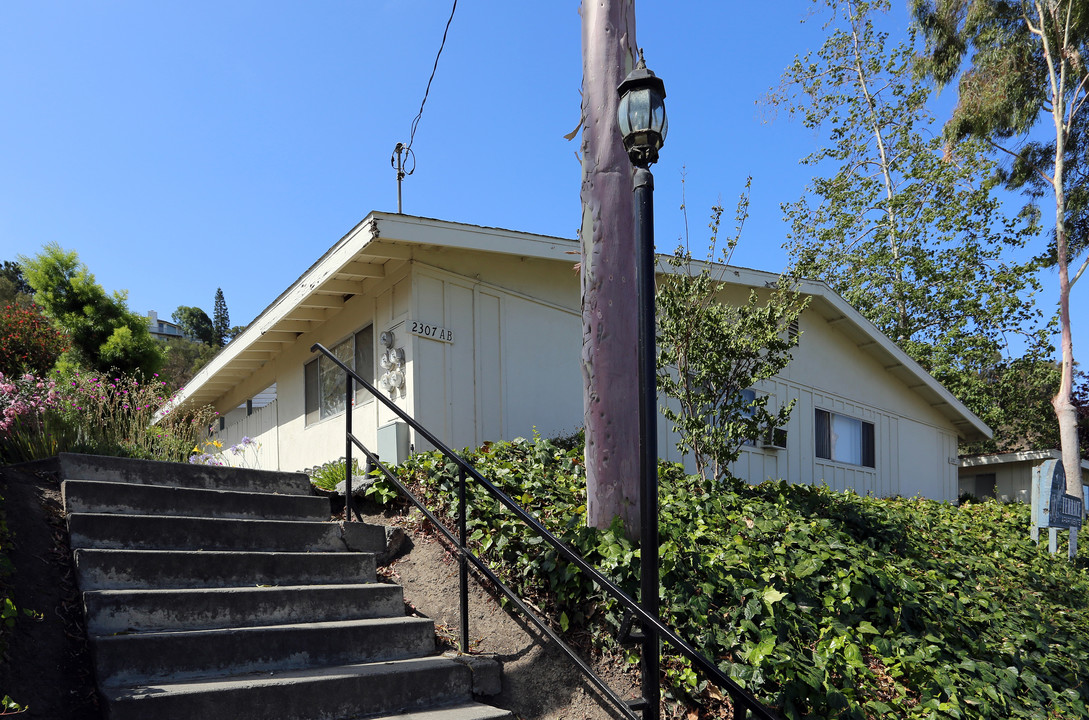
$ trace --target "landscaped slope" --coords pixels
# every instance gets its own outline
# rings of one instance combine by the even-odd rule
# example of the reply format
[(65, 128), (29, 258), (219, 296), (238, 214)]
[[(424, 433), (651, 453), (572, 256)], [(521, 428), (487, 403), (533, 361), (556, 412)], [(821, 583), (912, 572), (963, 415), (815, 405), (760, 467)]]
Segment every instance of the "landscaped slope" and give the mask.
[[(666, 622), (786, 717), (900, 717), (1069, 718), (1086, 716), (1089, 691), (1089, 574), (1085, 561), (1070, 565), (1063, 552), (1052, 558), (1028, 539), (1028, 507), (988, 502), (957, 507), (921, 499), (878, 499), (783, 483), (714, 485), (664, 465), (661, 472), (662, 603)], [(578, 450), (564, 451), (544, 439), (488, 446), (469, 455), (483, 473), (631, 592), (638, 586), (638, 553), (616, 532), (585, 529), (585, 484)], [(536, 538), (531, 537), (479, 489), (472, 489), (469, 527), (478, 548), (539, 606), (553, 609), (562, 628), (618, 622), (612, 605)], [(442, 504), (456, 498), (456, 470), (433, 455), (419, 455), (404, 468), (423, 492)], [(708, 714), (720, 706), (716, 689), (703, 684), (680, 659), (667, 657), (663, 663), (674, 695)]]

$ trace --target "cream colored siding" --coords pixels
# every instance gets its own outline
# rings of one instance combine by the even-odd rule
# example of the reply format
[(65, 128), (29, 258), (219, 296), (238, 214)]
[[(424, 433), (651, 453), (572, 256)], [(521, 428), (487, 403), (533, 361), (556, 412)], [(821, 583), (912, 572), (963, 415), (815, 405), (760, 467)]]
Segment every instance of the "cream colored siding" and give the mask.
[[(455, 448), (477, 445), (484, 441), (531, 435), (535, 427), (546, 436), (574, 430), (581, 415), (581, 388), (577, 354), (571, 354), (572, 343), (581, 335), (581, 320), (577, 312), (505, 291), (491, 284), (426, 267), (418, 267), (415, 276), (415, 317), (426, 323), (438, 324), (454, 332), (454, 343), (413, 336), (414, 358), (411, 376), (414, 389), (419, 395), (415, 410), (422, 423)], [(500, 266), (477, 265), (477, 277), (489, 277), (493, 270), (498, 282), (509, 281)], [(419, 439), (417, 449), (427, 445)]]
[[(224, 431), (216, 433), (216, 437), (223, 445), (223, 451), (220, 455), (225, 464), (262, 469), (278, 469), (278, 423), (277, 400), (268, 404), (254, 410), (251, 415), (245, 415), (245, 411), (231, 423), (226, 425)], [(249, 438), (257, 444), (235, 455), (229, 449), (242, 443), (243, 438)]]
[[(395, 403), (456, 449), (537, 432), (546, 437), (572, 431), (583, 424), (581, 360), (582, 330), (579, 280), (574, 268), (578, 246), (573, 241), (375, 212), (345, 235), (200, 373), (183, 394), (189, 403), (213, 402), (221, 412), (231, 411), (273, 384), (277, 384), (276, 431), (261, 424), (259, 437), (276, 438), (263, 451), (283, 470), (298, 470), (341, 457), (345, 451), (343, 413), (306, 425), (304, 365), (315, 357), (308, 349), (315, 341), (331, 348), (372, 323), (375, 364), (384, 350), (379, 335), (391, 330), (405, 360), (405, 387), (390, 393)], [(784, 450), (746, 445), (732, 470), (753, 483), (780, 477), (795, 483), (826, 483), (832, 487), (882, 495), (922, 493), (942, 500), (956, 498), (956, 468), (948, 462), (955, 454), (958, 427), (970, 440), (989, 432), (984, 425), (823, 285), (805, 281), (814, 302), (800, 320), (801, 342), (791, 363), (778, 375), (753, 389), (770, 396), (773, 408), (796, 400)], [(814, 411), (818, 408), (874, 423), (875, 468), (816, 459)], [(377, 448), (377, 428), (396, 420), (394, 412), (358, 393), (353, 413), (354, 432), (368, 447)], [(775, 276), (737, 268), (718, 268), (724, 282), (721, 302), (744, 303), (751, 287), (762, 293)], [(452, 330), (453, 343), (409, 333), (413, 320)], [(658, 447), (663, 458), (681, 459), (666, 421), (659, 422)], [(256, 419), (225, 431), (230, 438), (248, 433)], [(416, 451), (426, 444), (412, 436)]]

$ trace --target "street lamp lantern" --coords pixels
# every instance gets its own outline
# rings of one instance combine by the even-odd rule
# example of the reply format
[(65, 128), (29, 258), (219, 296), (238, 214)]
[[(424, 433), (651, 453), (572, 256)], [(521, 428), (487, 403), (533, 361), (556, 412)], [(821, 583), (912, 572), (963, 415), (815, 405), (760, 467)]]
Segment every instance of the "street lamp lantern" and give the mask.
[(625, 148), (633, 165), (644, 168), (656, 162), (668, 131), (668, 123), (664, 102), (666, 95), (663, 81), (647, 68), (641, 49), (637, 66), (619, 86), (618, 121)]

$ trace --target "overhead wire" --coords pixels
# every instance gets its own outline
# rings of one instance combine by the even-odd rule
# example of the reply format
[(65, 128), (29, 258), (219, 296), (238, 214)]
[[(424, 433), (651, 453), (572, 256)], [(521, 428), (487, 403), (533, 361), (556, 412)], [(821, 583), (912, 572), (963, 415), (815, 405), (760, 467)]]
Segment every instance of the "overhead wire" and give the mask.
[(439, 61), (446, 42), (448, 33), (457, 7), (457, 0), (454, 0), (450, 15), (447, 21), (440, 46), (436, 55), (432, 71), (425, 90), (418, 114), (413, 120), (411, 124), (410, 138), (405, 149), (410, 151), (417, 128), (422, 116), (432, 83), (434, 79)]

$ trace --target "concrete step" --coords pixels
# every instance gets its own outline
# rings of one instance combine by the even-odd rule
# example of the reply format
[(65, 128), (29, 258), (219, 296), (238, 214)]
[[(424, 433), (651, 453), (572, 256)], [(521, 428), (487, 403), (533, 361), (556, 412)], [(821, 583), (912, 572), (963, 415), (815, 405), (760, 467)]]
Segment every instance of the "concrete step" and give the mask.
[(312, 622), (323, 622), (388, 617), (405, 617), (402, 589), (397, 585), (374, 583), (368, 584), (311, 586), (176, 589), (164, 590), (97, 590), (83, 593), (88, 632), (95, 636), (131, 631), (188, 630), (224, 627), (247, 627)]
[(515, 717), (510, 711), (478, 703), (462, 703), (455, 705), (420, 711), (411, 711), (394, 715), (384, 715), (380, 717), (369, 716), (358, 716), (353, 720), (361, 720), (365, 718), (369, 720), (511, 720)]
[(471, 672), (468, 667), (443, 658), (431, 657), (372, 664), (358, 664), (303, 670), (224, 677), (192, 682), (174, 682), (139, 686), (121, 690), (105, 687), (102, 693), (110, 720), (191, 720), (195, 718), (229, 718), (233, 720), (309, 720), (389, 715), (407, 711), (411, 720), (498, 720), (511, 717), (509, 713), (470, 703)]
[(297, 495), (311, 495), (311, 487), (306, 474), (189, 464), (65, 453), (60, 453), (58, 457), (61, 480), (88, 480), (209, 489), (252, 491)]
[[(393, 618), (186, 631), (153, 632), (100, 636), (91, 638), (99, 686), (117, 686), (251, 673), (265, 673), (314, 667), (404, 659), (428, 655), (434, 651), (434, 623), (427, 618), (401, 617)], [(224, 713), (215, 717), (230, 717)]]
[(330, 518), (330, 501), (323, 497), (219, 490), (198, 489), (113, 482), (74, 480), (65, 480), (62, 484), (63, 503), (68, 513), (109, 513), (166, 516), (190, 516), (272, 520), (279, 519), (324, 521)]
[(351, 550), (359, 552), (382, 552), (385, 547), (385, 532), (384, 527), (357, 522), (343, 523), (304, 521), (225, 519), (175, 516), (129, 515), (90, 513), (70, 513), (68, 519), (71, 547), (164, 550), (246, 550), (302, 552), (334, 552)]
[(376, 580), (374, 554), (355, 552), (300, 552), (258, 552), (92, 549), (79, 549), (74, 552), (79, 588), (84, 591), (105, 589), (202, 588), (313, 585), (333, 583), (370, 583)]

